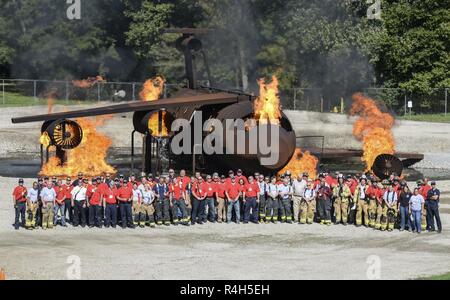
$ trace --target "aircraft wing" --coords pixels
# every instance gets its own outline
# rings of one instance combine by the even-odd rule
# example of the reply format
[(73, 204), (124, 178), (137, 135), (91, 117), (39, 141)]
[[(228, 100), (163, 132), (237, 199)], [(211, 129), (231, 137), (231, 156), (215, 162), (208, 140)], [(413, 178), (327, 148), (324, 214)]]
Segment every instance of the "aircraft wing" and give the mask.
[(64, 119), (96, 116), (139, 111), (156, 110), (184, 106), (199, 106), (215, 104), (220, 104), (235, 103), (239, 101), (239, 96), (235, 94), (222, 92), (218, 93), (213, 93), (192, 95), (163, 99), (152, 101), (136, 101), (120, 104), (96, 108), (73, 111), (48, 114), (22, 117), (12, 118), (12, 123), (25, 123)]

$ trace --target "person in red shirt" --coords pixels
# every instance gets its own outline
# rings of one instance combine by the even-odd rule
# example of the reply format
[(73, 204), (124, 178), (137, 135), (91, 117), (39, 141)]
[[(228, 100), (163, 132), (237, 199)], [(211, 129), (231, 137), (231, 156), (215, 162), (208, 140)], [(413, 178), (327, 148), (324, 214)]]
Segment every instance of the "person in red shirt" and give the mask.
[(181, 170), (180, 172), (180, 176), (177, 178), (179, 183), (180, 182), (181, 182), (184, 193), (186, 193), (188, 185), (189, 185), (191, 179), (187, 176), (186, 177), (186, 172), (185, 170)]
[(73, 212), (71, 204), (71, 197), (72, 197), (71, 193), (73, 189), (73, 187), (70, 176), (66, 178), (66, 183), (62, 185), (62, 186), (65, 192), (64, 209), (64, 219), (70, 223), (72, 223), (73, 216)]
[(192, 205), (192, 215), (191, 224), (195, 226), (195, 223), (204, 224), (203, 220), (206, 220), (205, 210), (207, 193), (208, 187), (201, 176), (197, 177), (197, 181), (194, 185), (192, 191), (193, 198)]
[(247, 185), (245, 183), (243, 194), (245, 211), (244, 216), (244, 224), (248, 224), (249, 220), (250, 221), (255, 224), (258, 224), (258, 213), (257, 208), (259, 201), (259, 190), (260, 192), (259, 186), (252, 176), (249, 176)]
[(133, 223), (132, 214), (132, 205), (131, 205), (133, 197), (133, 191), (132, 189), (128, 187), (128, 180), (124, 178), (123, 185), (118, 189), (116, 197), (119, 202), (121, 216), (122, 228), (126, 230), (127, 226), (134, 229), (135, 227)]
[(230, 183), (226, 185), (225, 195), (226, 195), (228, 202), (227, 219), (227, 223), (230, 224), (232, 220), (232, 216), (233, 210), (234, 210), (236, 218), (236, 223), (239, 224), (240, 222), (240, 205), (239, 201), (241, 190), (241, 186), (236, 182), (236, 178), (234, 176), (230, 178)]
[(226, 188), (226, 180), (225, 176), (223, 176), (215, 182), (215, 186), (217, 201), (218, 222), (219, 223), (226, 222), (226, 204), (225, 200), (226, 196), (225, 194)]
[(247, 177), (243, 175), (243, 171), (240, 169), (238, 169), (236, 173), (236, 179), (238, 182), (242, 179), (244, 182), (245, 185), (246, 183), (247, 185), (248, 181)]
[(26, 206), (27, 196), (27, 189), (24, 185), (24, 181), (23, 179), (19, 179), (19, 185), (15, 187), (12, 194), (13, 198), (13, 202), (15, 210), (15, 230), (19, 230), (20, 226), (25, 227), (26, 220), (25, 219)]
[(102, 192), (102, 199), (103, 207), (105, 207), (105, 227), (108, 228), (111, 226), (116, 229), (117, 219), (117, 205), (116, 194), (118, 190), (115, 185), (113, 181), (111, 181), (109, 186), (103, 189)]
[[(180, 221), (181, 225), (189, 226), (188, 220), (189, 221), (186, 208), (187, 203), (186, 202), (186, 197), (184, 185), (182, 181), (174, 177), (169, 185), (170, 199), (170, 205), (172, 209), (173, 222), (176, 227)], [(178, 208), (181, 213), (181, 219), (178, 218)]]
[(92, 183), (93, 184), (88, 187), (87, 194), (89, 206), (89, 227), (92, 228), (95, 226), (99, 228), (101, 228), (102, 224), (101, 223), (101, 218), (100, 216), (102, 200), (102, 191), (99, 187), (99, 182), (102, 180), (99, 178), (95, 178), (97, 179), (93, 179)]
[[(209, 175), (207, 176), (206, 185), (206, 190), (207, 188), (205, 203), (208, 210), (208, 218), (210, 222), (215, 223), (216, 221), (215, 205), (216, 199), (216, 185), (213, 181), (211, 176)], [(205, 217), (202, 221), (205, 222), (207, 221), (206, 214)]]
[(58, 213), (62, 214), (61, 215), (61, 224), (63, 227), (67, 227), (64, 213), (65, 209), (65, 205), (66, 195), (65, 185), (63, 185), (61, 178), (54, 187), (54, 189), (56, 193), (55, 205), (54, 210), (54, 220), (53, 222), (55, 227), (57, 225), (58, 217)]

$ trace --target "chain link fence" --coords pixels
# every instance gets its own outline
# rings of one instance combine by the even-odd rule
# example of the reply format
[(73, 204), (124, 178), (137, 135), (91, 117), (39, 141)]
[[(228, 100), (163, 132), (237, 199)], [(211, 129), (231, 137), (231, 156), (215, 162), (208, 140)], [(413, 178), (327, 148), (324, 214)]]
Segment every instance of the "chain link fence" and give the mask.
[[(0, 90), (1, 96), (0, 103), (4, 105), (25, 104), (29, 104), (34, 101), (37, 103), (51, 99), (63, 102), (77, 101), (84, 102), (115, 101), (133, 101), (141, 99), (139, 95), (143, 87), (143, 83), (137, 82), (122, 82), (90, 81), (86, 80), (80, 81), (60, 81), (38, 80), (14, 79), (0, 79)], [(164, 98), (177, 86), (169, 84), (165, 87)]]
[[(413, 114), (442, 114), (447, 115), (450, 88), (434, 89), (427, 95), (416, 93), (411, 93), (405, 90), (390, 88), (367, 88), (362, 90), (363, 93), (372, 98), (386, 111), (388, 111), (398, 116)], [(319, 112), (348, 113), (352, 104), (352, 95), (355, 93), (351, 93), (344, 95), (336, 95), (320, 88), (295, 88), (281, 93), (283, 109), (312, 111)]]

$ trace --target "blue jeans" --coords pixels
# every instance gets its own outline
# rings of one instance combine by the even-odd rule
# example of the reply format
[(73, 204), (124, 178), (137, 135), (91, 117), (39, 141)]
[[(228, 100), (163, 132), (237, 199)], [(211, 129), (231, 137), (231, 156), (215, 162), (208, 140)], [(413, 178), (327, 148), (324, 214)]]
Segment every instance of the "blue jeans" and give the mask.
[[(215, 222), (216, 215), (215, 212), (215, 199), (213, 198), (206, 198), (205, 200), (208, 208), (208, 217), (210, 222)], [(206, 222), (206, 217), (205, 220), (201, 220), (204, 222)]]
[(56, 227), (58, 216), (58, 212), (61, 212), (61, 222), (62, 226), (64, 226), (66, 225), (65, 216), (65, 206), (64, 202), (61, 204), (56, 203), (56, 204), (54, 207), (54, 224)]
[(420, 211), (414, 211), (413, 209), (412, 213), (414, 221), (414, 226), (419, 234), (421, 231), (421, 224), (422, 212)]
[(401, 218), (400, 227), (401, 230), (404, 230), (407, 224), (409, 230), (413, 229), (412, 228), (411, 223), (409, 216), (409, 207), (406, 207), (400, 206), (400, 214)]
[(236, 218), (236, 223), (239, 223), (240, 221), (240, 204), (239, 200), (234, 202), (230, 201), (228, 202), (228, 206), (227, 217), (228, 223), (231, 223), (232, 217), (232, 211), (234, 207)]

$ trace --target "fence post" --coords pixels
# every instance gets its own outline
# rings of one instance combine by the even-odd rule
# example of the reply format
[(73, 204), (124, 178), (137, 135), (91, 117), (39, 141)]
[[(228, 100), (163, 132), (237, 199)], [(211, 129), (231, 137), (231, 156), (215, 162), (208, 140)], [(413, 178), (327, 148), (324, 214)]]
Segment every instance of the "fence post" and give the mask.
[(445, 92), (445, 111), (444, 115), (447, 116), (448, 102), (448, 90), (446, 87)]
[(404, 102), (404, 112), (405, 110), (404, 114), (406, 117), (407, 113), (407, 91), (405, 91)]
[(101, 91), (100, 90), (101, 86), (100, 88), (100, 84), (101, 83), (97, 82), (97, 95), (98, 93), (97, 98), (98, 102), (100, 102), (100, 98), (102, 97), (100, 95)]
[(33, 96), (35, 101), (37, 100), (37, 84), (36, 80), (33, 80), (34, 90)]
[(67, 104), (69, 100), (69, 84), (67, 80), (65, 82), (65, 98)]
[(298, 89), (294, 88), (294, 101), (293, 105), (294, 111), (296, 110), (296, 106), (297, 94), (297, 90)]
[(135, 93), (135, 83), (133, 83), (132, 86), (132, 98), (134, 102), (136, 100)]
[(5, 81), (3, 78), (2, 83), (2, 97), (3, 105), (5, 105)]

